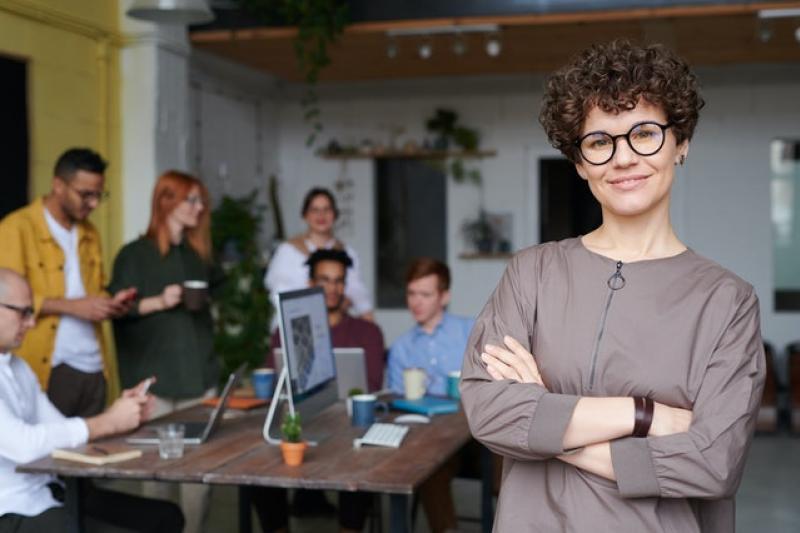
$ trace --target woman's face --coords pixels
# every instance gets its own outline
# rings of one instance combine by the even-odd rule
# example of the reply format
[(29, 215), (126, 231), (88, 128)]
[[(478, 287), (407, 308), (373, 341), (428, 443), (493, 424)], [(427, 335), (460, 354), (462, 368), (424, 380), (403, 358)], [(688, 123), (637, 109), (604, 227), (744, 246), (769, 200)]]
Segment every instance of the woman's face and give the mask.
[[(622, 216), (635, 216), (654, 211), (662, 207), (668, 209), (670, 192), (673, 179), (675, 166), (688, 151), (688, 141), (678, 145), (671, 128), (667, 128), (664, 135), (664, 143), (659, 151), (649, 156), (643, 156), (635, 152), (623, 137), (616, 139), (616, 149), (612, 158), (606, 163), (599, 165), (590, 164), (582, 158), (576, 165), (579, 175), (588, 182), (591, 192), (601, 205), (604, 212)], [(581, 136), (591, 132), (604, 132), (613, 136), (626, 134), (636, 125), (645, 122), (667, 123), (666, 113), (660, 108), (641, 100), (634, 109), (611, 114), (595, 107), (588, 113), (582, 129)]]
[(170, 216), (173, 221), (179, 224), (184, 228), (193, 228), (197, 227), (201, 215), (205, 207), (199, 187), (195, 185), (190, 189), (186, 198), (175, 207)]
[(332, 233), (333, 227), (335, 220), (335, 214), (330, 200), (325, 195), (316, 195), (310, 203), (304, 217), (310, 231), (314, 233), (325, 234)]

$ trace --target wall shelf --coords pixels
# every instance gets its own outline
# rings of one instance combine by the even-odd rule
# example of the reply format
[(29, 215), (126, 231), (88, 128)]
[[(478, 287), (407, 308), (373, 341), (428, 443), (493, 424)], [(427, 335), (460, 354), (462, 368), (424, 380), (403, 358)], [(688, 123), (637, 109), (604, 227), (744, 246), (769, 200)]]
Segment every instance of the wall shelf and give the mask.
[(497, 156), (497, 150), (481, 150), (471, 151), (449, 150), (445, 151), (435, 150), (419, 150), (415, 151), (393, 150), (384, 150), (376, 151), (374, 150), (369, 152), (345, 152), (339, 153), (317, 152), (317, 156), (331, 160), (366, 159), (443, 159), (454, 157), (465, 159), (478, 159), (492, 157)]

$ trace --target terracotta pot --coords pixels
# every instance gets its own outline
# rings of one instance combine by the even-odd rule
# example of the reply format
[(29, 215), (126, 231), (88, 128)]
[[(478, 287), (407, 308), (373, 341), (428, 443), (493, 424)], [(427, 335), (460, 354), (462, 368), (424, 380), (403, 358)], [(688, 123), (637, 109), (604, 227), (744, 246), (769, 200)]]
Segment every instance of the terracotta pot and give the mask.
[(284, 461), (289, 466), (298, 466), (303, 463), (304, 453), (308, 445), (306, 442), (295, 442), (297, 443), (282, 441), (280, 446)]

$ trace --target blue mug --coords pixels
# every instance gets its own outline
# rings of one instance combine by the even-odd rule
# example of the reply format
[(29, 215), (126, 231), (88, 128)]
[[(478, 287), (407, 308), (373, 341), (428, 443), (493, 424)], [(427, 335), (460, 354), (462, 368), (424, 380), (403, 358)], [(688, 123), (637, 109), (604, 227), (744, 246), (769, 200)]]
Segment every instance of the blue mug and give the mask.
[(448, 372), (447, 379), (447, 393), (448, 397), (455, 399), (460, 399), (459, 385), (461, 372), (459, 371)]
[(273, 390), (275, 376), (275, 372), (273, 369), (265, 368), (259, 368), (252, 371), (251, 381), (254, 391), (255, 397), (262, 399), (268, 399), (271, 397)]
[(375, 421), (375, 413), (376, 409), (382, 409), (384, 413), (388, 412), (388, 406), (382, 402), (378, 402), (376, 396), (372, 394), (359, 394), (351, 397), (352, 405), (352, 416), (351, 420), (353, 426), (367, 427), (372, 425)]

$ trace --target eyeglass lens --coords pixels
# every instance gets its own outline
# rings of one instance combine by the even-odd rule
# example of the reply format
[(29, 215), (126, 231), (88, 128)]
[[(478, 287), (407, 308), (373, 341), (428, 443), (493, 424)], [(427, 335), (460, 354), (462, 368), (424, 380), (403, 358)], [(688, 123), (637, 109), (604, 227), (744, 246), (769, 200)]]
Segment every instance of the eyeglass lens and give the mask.
[(626, 134), (613, 136), (605, 132), (593, 132), (582, 138), (579, 146), (582, 156), (591, 164), (604, 164), (612, 158), (616, 149), (616, 139), (624, 137), (633, 151), (642, 156), (652, 155), (659, 151), (663, 144), (665, 126), (655, 123), (646, 122), (635, 126)]

